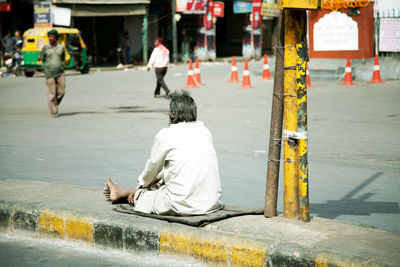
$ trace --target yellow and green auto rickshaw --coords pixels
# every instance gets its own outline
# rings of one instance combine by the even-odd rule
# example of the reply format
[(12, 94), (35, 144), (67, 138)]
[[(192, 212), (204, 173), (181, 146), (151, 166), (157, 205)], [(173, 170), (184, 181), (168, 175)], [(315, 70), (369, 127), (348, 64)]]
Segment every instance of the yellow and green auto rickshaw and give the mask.
[(87, 57), (87, 48), (85, 43), (82, 38), (78, 29), (74, 28), (52, 27), (54, 28), (46, 27), (41, 28), (35, 28), (25, 31), (23, 35), (23, 47), (21, 51), (22, 57), (21, 67), (26, 77), (32, 77), (35, 71), (43, 71), (43, 63), (38, 59), (43, 46), (49, 42), (47, 32), (53, 29), (58, 30), (58, 37), (57, 41), (65, 47), (65, 69), (77, 69), (83, 74), (89, 73), (89, 63)]

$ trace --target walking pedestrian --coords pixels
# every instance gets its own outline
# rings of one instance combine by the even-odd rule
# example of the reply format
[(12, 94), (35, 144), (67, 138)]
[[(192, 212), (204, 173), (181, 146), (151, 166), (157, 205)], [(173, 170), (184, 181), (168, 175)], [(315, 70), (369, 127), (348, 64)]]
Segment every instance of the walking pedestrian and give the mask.
[(159, 98), (160, 96), (160, 88), (162, 87), (168, 97), (170, 97), (172, 93), (171, 93), (164, 80), (164, 76), (166, 75), (168, 67), (169, 59), (169, 51), (163, 44), (163, 37), (157, 37), (154, 42), (155, 47), (152, 52), (149, 62), (147, 66), (147, 71), (150, 71), (151, 67), (154, 65), (157, 82), (154, 94), (154, 97)]
[(51, 116), (56, 118), (59, 117), (58, 111), (58, 107), (65, 93), (65, 85), (66, 87), (64, 69), (65, 54), (64, 47), (57, 42), (58, 34), (57, 30), (52, 29), (48, 33), (49, 44), (44, 45), (41, 52), (40, 57), (43, 63), (44, 67), (45, 80), (46, 84), (48, 100), (48, 104), (50, 111)]

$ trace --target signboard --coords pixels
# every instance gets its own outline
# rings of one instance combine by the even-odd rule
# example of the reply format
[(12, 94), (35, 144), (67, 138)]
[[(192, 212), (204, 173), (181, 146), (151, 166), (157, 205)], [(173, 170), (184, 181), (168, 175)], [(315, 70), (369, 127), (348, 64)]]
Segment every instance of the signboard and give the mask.
[(34, 26), (35, 28), (42, 27), (50, 27), (52, 26), (51, 19), (51, 2), (35, 1), (34, 2)]
[(335, 11), (325, 15), (317, 22), (314, 25), (313, 34), (314, 32), (313, 41), (314, 51), (342, 51), (357, 50), (359, 49), (358, 38), (358, 27), (357, 22), (350, 17), (343, 13)]
[(9, 0), (0, 0), (0, 12), (11, 12), (11, 1)]
[(379, 51), (392, 52), (399, 52), (400, 50), (400, 18), (381, 18), (380, 20), (379, 39)]
[(261, 0), (253, 0), (252, 6), (253, 20), (259, 20), (259, 18), (261, 10), (261, 4), (262, 4)]
[(182, 13), (189, 14), (206, 14), (208, 10), (208, 0), (187, 0), (186, 3), (186, 10)]
[(176, 0), (176, 12), (182, 12), (186, 11), (186, 0)]
[(224, 2), (213, 2), (213, 15), (216, 17), (224, 17)]
[(243, 13), (251, 13), (252, 11), (252, 3), (250, 2), (238, 1), (234, 1), (233, 6), (233, 12), (234, 14)]
[(69, 27), (71, 23), (71, 9), (68, 8), (52, 7), (53, 24), (56, 25), (64, 26)]
[(279, 17), (280, 11), (280, 10), (277, 4), (272, 4), (264, 2), (263, 1), (261, 8), (261, 14), (262, 16)]

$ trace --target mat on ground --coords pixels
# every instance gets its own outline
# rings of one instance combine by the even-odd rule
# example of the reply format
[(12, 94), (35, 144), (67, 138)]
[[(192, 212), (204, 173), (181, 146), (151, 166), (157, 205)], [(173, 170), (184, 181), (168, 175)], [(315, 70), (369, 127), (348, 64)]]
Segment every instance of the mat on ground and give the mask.
[(134, 211), (130, 205), (126, 204), (119, 204), (112, 210), (122, 213), (140, 216), (152, 218), (165, 221), (184, 224), (192, 226), (201, 227), (213, 222), (222, 220), (233, 217), (247, 215), (257, 215), (265, 213), (263, 208), (246, 208), (242, 207), (232, 206), (225, 205), (223, 209), (217, 211), (212, 213), (203, 215), (183, 216), (162, 215), (152, 214), (143, 213)]

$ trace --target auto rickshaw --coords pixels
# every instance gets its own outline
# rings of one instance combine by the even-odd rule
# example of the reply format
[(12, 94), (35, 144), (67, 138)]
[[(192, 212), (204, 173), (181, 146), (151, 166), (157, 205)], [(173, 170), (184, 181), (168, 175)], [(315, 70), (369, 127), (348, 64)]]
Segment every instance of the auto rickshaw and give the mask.
[(87, 74), (89, 71), (89, 63), (87, 57), (87, 47), (80, 34), (79, 30), (75, 28), (52, 27), (44, 27), (42, 28), (35, 28), (26, 30), (23, 35), (22, 59), (21, 66), (26, 77), (32, 77), (36, 71), (43, 71), (43, 64), (38, 58), (44, 45), (49, 43), (47, 32), (53, 29), (58, 30), (58, 43), (62, 44), (65, 50), (65, 69), (74, 69), (78, 70), (83, 74)]

